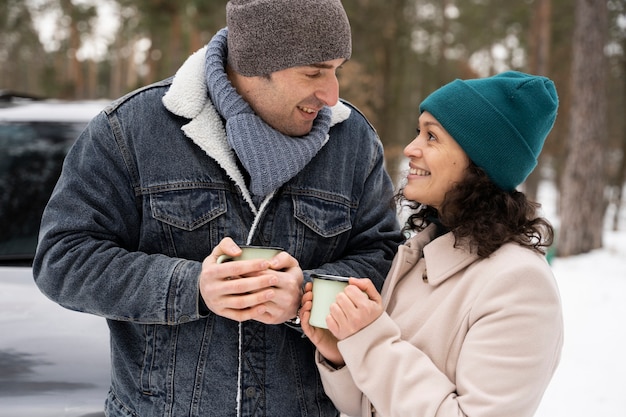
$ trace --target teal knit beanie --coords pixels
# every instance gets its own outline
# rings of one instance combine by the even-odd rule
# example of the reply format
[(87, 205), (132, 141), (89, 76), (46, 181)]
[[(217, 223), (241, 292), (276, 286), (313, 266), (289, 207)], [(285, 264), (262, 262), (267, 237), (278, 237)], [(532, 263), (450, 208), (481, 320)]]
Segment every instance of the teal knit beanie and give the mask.
[(527, 178), (537, 164), (537, 160), (547, 136), (554, 124), (557, 115), (558, 97), (554, 84), (549, 78), (512, 71), (508, 71), (488, 78), (464, 80), (457, 79), (433, 92), (420, 104), (420, 113), (427, 111), (437, 120), (464, 150), (470, 159), (478, 166), (482, 168), (497, 186), (507, 191), (513, 190)]

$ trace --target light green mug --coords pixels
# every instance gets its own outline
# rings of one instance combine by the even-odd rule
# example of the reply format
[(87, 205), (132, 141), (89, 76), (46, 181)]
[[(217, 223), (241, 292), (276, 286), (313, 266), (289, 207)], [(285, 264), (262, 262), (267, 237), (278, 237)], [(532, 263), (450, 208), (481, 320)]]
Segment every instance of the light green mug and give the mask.
[(235, 257), (228, 255), (223, 254), (218, 257), (217, 262), (218, 264), (226, 262), (243, 260), (264, 259), (270, 259), (285, 249), (279, 247), (261, 246), (241, 245), (239, 246), (242, 250), (241, 255)]
[(316, 327), (327, 329), (326, 318), (330, 313), (330, 305), (335, 301), (337, 294), (343, 291), (348, 284), (348, 277), (320, 274), (311, 274), (313, 285), (313, 302), (309, 324)]

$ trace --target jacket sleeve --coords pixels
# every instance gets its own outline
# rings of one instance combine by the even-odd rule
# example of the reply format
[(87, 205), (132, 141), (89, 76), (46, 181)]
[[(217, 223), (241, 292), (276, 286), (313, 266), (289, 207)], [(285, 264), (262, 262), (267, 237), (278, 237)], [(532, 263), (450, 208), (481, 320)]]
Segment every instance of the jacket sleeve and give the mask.
[(138, 251), (141, 200), (134, 195), (138, 185), (137, 171), (128, 149), (114, 133), (115, 129), (103, 112), (94, 118), (72, 147), (66, 158), (61, 176), (43, 214), (37, 250), (33, 265), (34, 278), (41, 291), (50, 298), (66, 308), (98, 315), (113, 319), (159, 324), (174, 324), (198, 318), (198, 278), (202, 264), (157, 254), (149, 254)]
[[(467, 318), (467, 330), (455, 364), (446, 363), (441, 370), (419, 347), (404, 338), (400, 329), (386, 312), (368, 327), (339, 343), (339, 347), (356, 385), (369, 399), (380, 415), (394, 417), (417, 415), (424, 417), (456, 417), (460, 416), (483, 417), (532, 417), (559, 361), (562, 344), (562, 321), (559, 297), (552, 276), (547, 276), (544, 268), (518, 268), (517, 273), (499, 276), (480, 291)], [(326, 384), (334, 386), (330, 391), (331, 395), (339, 390), (327, 374), (322, 373)], [(456, 337), (460, 328), (444, 328), (450, 338)], [(428, 335), (424, 335), (423, 343), (428, 344)]]

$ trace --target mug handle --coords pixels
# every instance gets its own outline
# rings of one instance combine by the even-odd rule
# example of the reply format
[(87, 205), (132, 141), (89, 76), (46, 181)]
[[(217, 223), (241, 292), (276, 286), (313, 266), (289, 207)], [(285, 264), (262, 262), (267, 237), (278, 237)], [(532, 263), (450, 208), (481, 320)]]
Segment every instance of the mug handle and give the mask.
[(233, 260), (233, 257), (229, 255), (223, 254), (219, 256), (216, 263), (219, 264), (226, 262), (229, 262)]

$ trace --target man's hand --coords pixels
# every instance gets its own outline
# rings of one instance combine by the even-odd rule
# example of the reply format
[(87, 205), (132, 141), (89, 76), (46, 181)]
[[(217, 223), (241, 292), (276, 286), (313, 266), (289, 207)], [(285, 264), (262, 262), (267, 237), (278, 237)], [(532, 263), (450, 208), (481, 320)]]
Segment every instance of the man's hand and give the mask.
[(207, 307), (215, 314), (240, 322), (253, 319), (268, 324), (278, 324), (295, 317), (300, 303), (303, 276), (298, 261), (286, 252), (282, 252), (269, 260), (256, 260), (236, 261), (217, 264), (218, 257), (223, 254), (237, 256), (241, 254), (241, 250), (232, 239), (227, 237), (220, 242), (203, 262), (199, 283), (200, 293)]

